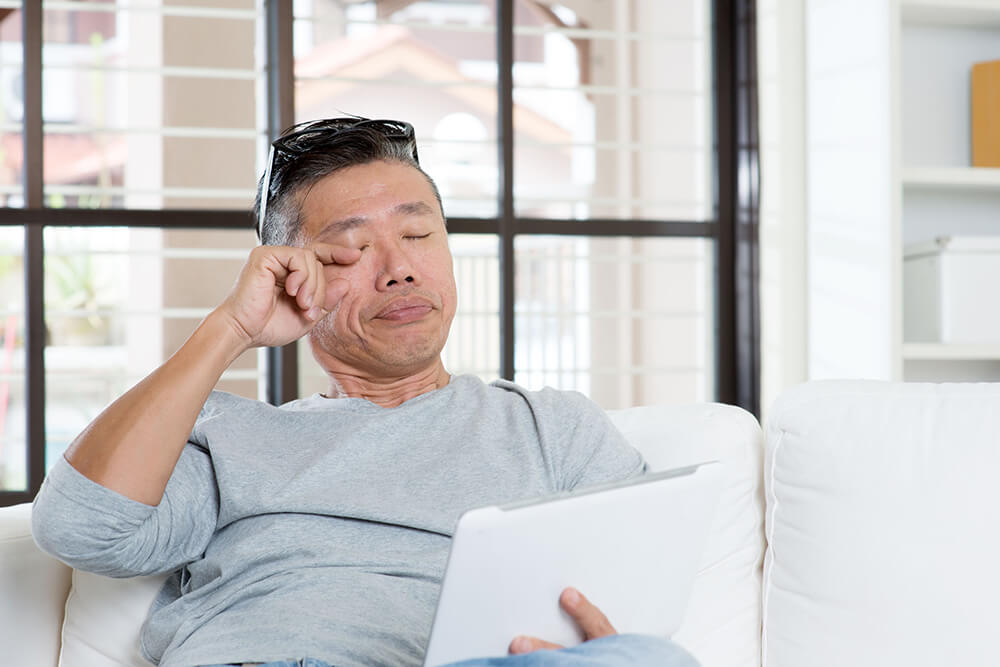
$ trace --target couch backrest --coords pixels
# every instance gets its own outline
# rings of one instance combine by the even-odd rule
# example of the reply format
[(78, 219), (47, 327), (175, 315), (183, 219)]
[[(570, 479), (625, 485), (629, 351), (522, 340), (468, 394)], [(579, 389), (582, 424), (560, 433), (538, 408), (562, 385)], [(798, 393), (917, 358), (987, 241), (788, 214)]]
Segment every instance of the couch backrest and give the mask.
[[(711, 460), (724, 462), (725, 485), (685, 619), (675, 639), (694, 653), (705, 667), (759, 667), (760, 641), (760, 569), (763, 551), (763, 516), (761, 483), (762, 433), (754, 417), (736, 407), (713, 404), (633, 408), (609, 413), (612, 420), (657, 470)], [(21, 542), (21, 561), (31, 572), (14, 598), (6, 595), (16, 577), (9, 572), (6, 548), (0, 565), (0, 633), (0, 646), (23, 646), (37, 657), (14, 664), (55, 665), (62, 625), (62, 667), (149, 667), (138, 651), (138, 632), (163, 577), (118, 580), (73, 570), (70, 594), (69, 569), (38, 551), (30, 537), (30, 506), (0, 509), (0, 527), (8, 526)], [(28, 621), (23, 612), (29, 608), (32, 620)]]
[(767, 531), (769, 544), (764, 569), (764, 667), (779, 667), (1000, 665), (1000, 643), (996, 641), (1000, 585), (1000, 385), (941, 385), (846, 381), (811, 383), (786, 392), (770, 412), (766, 447)]

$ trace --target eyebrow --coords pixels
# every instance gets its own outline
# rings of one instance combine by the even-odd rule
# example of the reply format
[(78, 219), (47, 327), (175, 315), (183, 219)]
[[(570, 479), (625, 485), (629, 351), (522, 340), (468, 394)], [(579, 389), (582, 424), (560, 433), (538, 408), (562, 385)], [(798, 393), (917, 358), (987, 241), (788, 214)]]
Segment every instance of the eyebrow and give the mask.
[[(351, 216), (331, 223), (324, 228), (320, 233), (322, 235), (338, 235), (358, 227), (369, 224), (369, 217), (362, 215), (358, 216)], [(394, 215), (400, 214), (407, 215), (426, 215), (434, 213), (434, 209), (424, 202), (420, 201), (415, 201), (411, 202), (407, 202), (397, 205), (390, 213)]]
[(416, 215), (426, 215), (434, 213), (434, 209), (424, 202), (422, 201), (414, 201), (401, 204), (394, 209), (393, 213), (397, 214)]

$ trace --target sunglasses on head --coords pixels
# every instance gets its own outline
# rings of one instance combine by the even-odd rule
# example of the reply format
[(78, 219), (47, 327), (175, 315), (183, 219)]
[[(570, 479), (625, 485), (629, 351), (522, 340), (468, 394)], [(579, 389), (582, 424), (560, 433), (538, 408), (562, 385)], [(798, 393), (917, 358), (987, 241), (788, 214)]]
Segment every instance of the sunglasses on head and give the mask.
[(414, 161), (419, 162), (412, 124), (402, 121), (379, 119), (368, 119), (347, 117), (304, 122), (294, 126), (288, 130), (280, 137), (271, 143), (263, 183), (263, 189), (256, 227), (258, 239), (262, 241), (262, 232), (272, 188), (272, 172), (278, 160), (291, 161), (297, 157), (316, 150), (323, 150), (325, 144), (345, 131), (362, 127), (374, 129), (387, 138), (412, 144), (412, 154)]

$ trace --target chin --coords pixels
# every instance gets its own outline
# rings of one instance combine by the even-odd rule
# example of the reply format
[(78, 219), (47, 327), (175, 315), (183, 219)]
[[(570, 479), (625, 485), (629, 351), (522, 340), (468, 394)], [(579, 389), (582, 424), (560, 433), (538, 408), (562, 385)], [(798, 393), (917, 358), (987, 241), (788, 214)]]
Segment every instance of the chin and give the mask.
[(378, 356), (378, 360), (388, 368), (398, 369), (403, 368), (411, 368), (415, 370), (420, 370), (439, 359), (443, 344), (438, 341), (424, 338), (420, 340), (401, 341), (387, 346)]
[(393, 350), (388, 354), (382, 356), (381, 360), (387, 367), (394, 368), (411, 368), (415, 371), (420, 370), (439, 359), (440, 353), (440, 349), (427, 347), (429, 348), (411, 349), (405, 349), (397, 348)]

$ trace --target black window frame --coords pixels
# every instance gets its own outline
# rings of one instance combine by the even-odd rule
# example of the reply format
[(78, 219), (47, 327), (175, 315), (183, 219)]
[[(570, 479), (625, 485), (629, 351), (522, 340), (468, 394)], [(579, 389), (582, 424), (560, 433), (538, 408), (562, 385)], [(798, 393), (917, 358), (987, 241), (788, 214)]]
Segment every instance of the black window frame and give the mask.
[[(509, 380), (514, 378), (514, 238), (519, 235), (609, 236), (712, 239), (715, 243), (715, 400), (759, 413), (759, 382), (758, 227), (759, 205), (755, 0), (714, 0), (712, 6), (713, 114), (715, 158), (712, 221), (613, 219), (565, 220), (516, 216), (513, 189), (513, 124), (514, 0), (497, 0), (498, 126), (498, 215), (494, 218), (448, 217), (449, 230), (460, 234), (491, 234), (499, 242), (501, 375)], [(251, 229), (254, 224), (246, 210), (53, 209), (45, 206), (43, 193), (42, 42), (43, 2), (24, 0), (21, 6), (24, 96), (23, 135), (23, 208), (0, 208), (0, 226), (19, 226), (24, 228), (26, 453), (27, 490), (0, 490), (0, 507), (32, 501), (45, 476), (45, 400), (44, 229), (48, 227), (115, 226), (172, 229)], [(272, 138), (294, 122), (293, 3), (282, 0), (264, 0), (266, 48), (268, 134)], [(268, 349), (267, 398), (275, 405), (298, 397), (297, 345)]]

